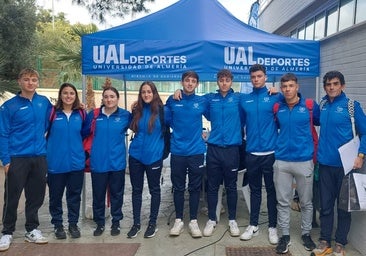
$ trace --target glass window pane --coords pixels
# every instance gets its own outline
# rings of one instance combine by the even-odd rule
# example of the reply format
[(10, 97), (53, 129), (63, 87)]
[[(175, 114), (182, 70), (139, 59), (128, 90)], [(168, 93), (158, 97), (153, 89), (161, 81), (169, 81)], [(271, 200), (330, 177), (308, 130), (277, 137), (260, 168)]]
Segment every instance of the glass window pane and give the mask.
[(340, 10), (339, 21), (339, 31), (344, 29), (353, 25), (354, 16), (354, 12), (355, 0), (341, 0)]
[(290, 36), (291, 38), (295, 38), (296, 40), (297, 36), (297, 30), (295, 30), (291, 32)]
[(305, 34), (305, 39), (309, 40), (313, 40), (314, 38), (314, 23), (312, 20), (310, 23), (309, 21), (306, 25)]
[(328, 13), (327, 20), (327, 24), (326, 35), (328, 36), (337, 32), (338, 14), (338, 8), (332, 8)]
[(316, 17), (315, 26), (315, 33), (314, 38), (315, 40), (319, 40), (324, 37), (325, 33), (325, 16), (326, 15), (322, 14)]
[(357, 1), (356, 12), (356, 23), (359, 23), (366, 20), (366, 11), (365, 13), (366, 7), (366, 1), (364, 0), (359, 0)]
[(298, 34), (298, 39), (304, 39), (305, 33), (305, 31), (304, 27), (303, 27), (299, 29)]

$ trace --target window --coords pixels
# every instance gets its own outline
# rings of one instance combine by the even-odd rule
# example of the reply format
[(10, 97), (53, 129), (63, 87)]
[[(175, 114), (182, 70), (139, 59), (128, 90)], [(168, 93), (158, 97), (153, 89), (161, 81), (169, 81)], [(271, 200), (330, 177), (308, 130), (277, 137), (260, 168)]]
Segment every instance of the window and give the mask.
[(338, 14), (338, 7), (336, 7), (330, 10), (329, 11), (327, 17), (327, 22), (326, 35), (328, 36), (337, 32)]
[(306, 23), (305, 34), (305, 39), (308, 40), (313, 40), (314, 38), (314, 22), (312, 21)]
[(305, 29), (306, 28), (303, 27), (299, 28), (298, 35), (298, 39), (304, 39), (305, 37)]
[(325, 15), (323, 14), (319, 15), (315, 18), (314, 41), (315, 40), (319, 40), (324, 37), (325, 33)]
[(359, 23), (366, 20), (366, 11), (365, 13), (366, 5), (366, 1), (364, 0), (357, 0), (356, 11), (356, 18), (355, 22), (358, 23)]
[(291, 32), (290, 37), (293, 38), (297, 39), (297, 30), (295, 30)]
[(342, 0), (340, 1), (339, 18), (339, 31), (344, 29), (348, 27), (351, 27), (354, 23), (354, 16), (355, 0)]

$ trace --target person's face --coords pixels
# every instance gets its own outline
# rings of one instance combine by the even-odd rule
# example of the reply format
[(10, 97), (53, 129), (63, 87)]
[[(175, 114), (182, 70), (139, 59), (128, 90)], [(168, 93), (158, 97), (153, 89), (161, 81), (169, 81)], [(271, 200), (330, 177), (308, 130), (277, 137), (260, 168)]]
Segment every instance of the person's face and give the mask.
[(299, 87), (297, 83), (294, 81), (292, 80), (288, 80), (290, 81), (282, 82), (281, 85), (281, 91), (287, 102), (293, 102), (294, 100), (297, 96), (298, 91)]
[(75, 101), (76, 97), (75, 91), (70, 87), (67, 86), (63, 88), (61, 94), (61, 99), (64, 106), (72, 106)]
[(106, 108), (114, 108), (118, 106), (118, 98), (116, 94), (111, 90), (105, 90), (103, 94), (103, 103)]
[(254, 88), (261, 88), (265, 86), (265, 83), (267, 78), (263, 71), (258, 70), (260, 71), (251, 72), (250, 77), (251, 81)]
[(342, 92), (343, 88), (344, 90), (345, 85), (341, 85), (339, 78), (334, 78), (330, 80), (327, 80), (325, 85), (324, 88), (331, 102), (332, 101), (333, 101), (335, 97), (339, 96)]
[(184, 93), (188, 95), (193, 94), (198, 85), (198, 82), (196, 78), (187, 76), (189, 77), (185, 77), (183, 81), (181, 82), (182, 84)]
[(153, 100), (153, 93), (151, 87), (147, 84), (146, 84), (142, 86), (141, 91), (141, 96), (144, 102), (148, 104)]
[(27, 93), (34, 93), (36, 89), (39, 85), (39, 80), (37, 76), (32, 74), (25, 74), (20, 78), (18, 79), (18, 83), (20, 87), (22, 92)]
[(232, 84), (232, 79), (230, 77), (224, 76), (222, 77), (220, 77), (217, 82), (218, 84), (219, 89), (220, 93), (226, 95), (231, 88)]

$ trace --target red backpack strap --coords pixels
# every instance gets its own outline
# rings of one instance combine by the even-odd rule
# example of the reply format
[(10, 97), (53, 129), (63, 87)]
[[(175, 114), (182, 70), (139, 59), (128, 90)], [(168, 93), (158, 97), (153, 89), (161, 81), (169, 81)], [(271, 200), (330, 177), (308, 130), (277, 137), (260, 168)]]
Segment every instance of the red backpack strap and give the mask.
[(79, 113), (83, 121), (85, 121), (86, 117), (86, 111), (85, 110), (80, 108), (79, 111)]
[(313, 111), (314, 101), (311, 99), (307, 98), (305, 101), (306, 106), (309, 111), (310, 116), (311, 126), (313, 126)]
[(55, 106), (52, 106), (50, 114), (49, 121), (52, 122), (55, 120), (56, 116), (56, 110)]
[(97, 108), (93, 110), (94, 116), (93, 114), (93, 119), (91, 125), (91, 134), (94, 134), (96, 124), (96, 120), (99, 115), (100, 111), (100, 108)]

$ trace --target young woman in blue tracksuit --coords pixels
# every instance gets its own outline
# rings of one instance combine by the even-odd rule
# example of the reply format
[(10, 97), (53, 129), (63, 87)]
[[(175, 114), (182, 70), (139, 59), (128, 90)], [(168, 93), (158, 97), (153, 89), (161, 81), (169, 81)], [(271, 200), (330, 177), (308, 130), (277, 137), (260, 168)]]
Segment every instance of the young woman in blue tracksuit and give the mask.
[[(92, 182), (93, 200), (93, 218), (97, 226), (94, 232), (94, 236), (99, 236), (104, 232), (105, 226), (105, 202), (107, 187), (110, 193), (111, 213), (112, 218), (111, 235), (115, 236), (120, 234), (120, 221), (123, 217), (122, 209), (125, 180), (126, 158), (126, 152), (125, 135), (130, 123), (131, 115), (128, 111), (118, 107), (119, 97), (118, 91), (113, 87), (108, 87), (103, 90), (102, 97), (102, 105), (99, 110), (99, 114), (95, 119), (95, 126), (94, 135), (90, 155), (90, 165)], [(88, 115), (87, 119), (89, 126), (89, 132), (95, 111), (91, 111)]]
[(65, 83), (61, 85), (58, 94), (58, 99), (54, 108), (50, 115), (50, 126), (48, 130), (47, 140), (48, 183), (49, 191), (49, 209), (51, 216), (51, 222), (54, 226), (55, 235), (57, 239), (66, 239), (66, 233), (63, 227), (63, 217), (62, 200), (65, 188), (66, 188), (66, 198), (68, 214), (69, 231), (71, 238), (76, 238), (80, 237), (80, 231), (77, 225), (79, 218), (81, 194), (84, 178), (85, 156), (82, 141), (82, 129), (85, 122), (86, 112), (80, 107), (80, 102), (76, 88), (71, 84)]
[(164, 141), (162, 134), (162, 124), (160, 123), (159, 112), (163, 105), (154, 82), (146, 81), (141, 84), (137, 102), (132, 112), (133, 116), (130, 128), (135, 134), (129, 148), (129, 169), (132, 188), (132, 202), (134, 223), (127, 235), (128, 238), (135, 238), (140, 231), (141, 227), (140, 217), (141, 211), (143, 186), (144, 184), (144, 173), (146, 172), (150, 195), (151, 195), (149, 223), (144, 235), (145, 238), (154, 237), (157, 231), (156, 223), (161, 199), (160, 180), (163, 161), (162, 158), (163, 155)]

